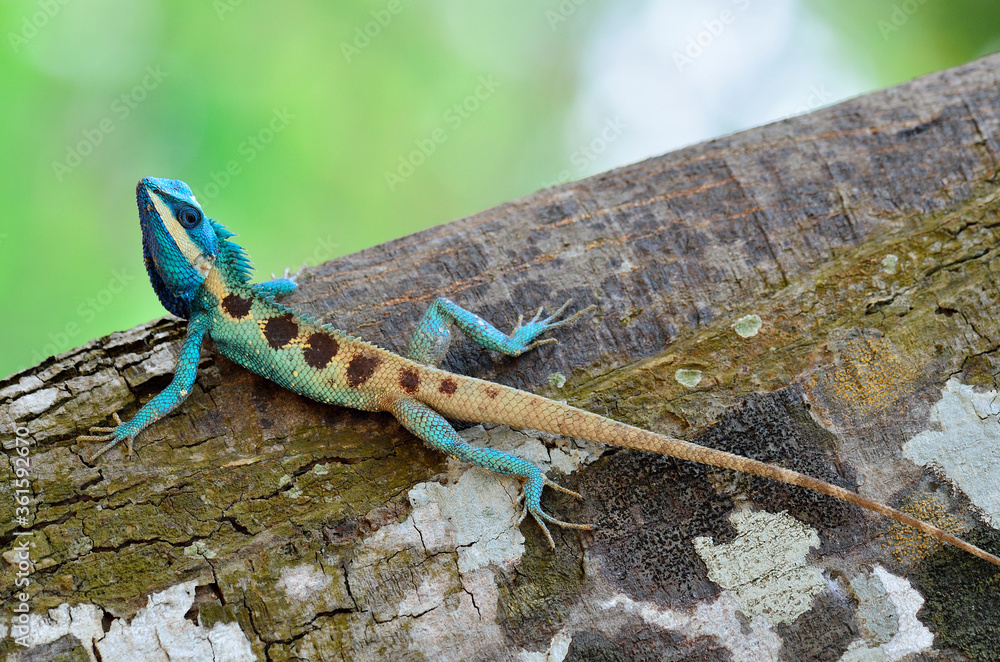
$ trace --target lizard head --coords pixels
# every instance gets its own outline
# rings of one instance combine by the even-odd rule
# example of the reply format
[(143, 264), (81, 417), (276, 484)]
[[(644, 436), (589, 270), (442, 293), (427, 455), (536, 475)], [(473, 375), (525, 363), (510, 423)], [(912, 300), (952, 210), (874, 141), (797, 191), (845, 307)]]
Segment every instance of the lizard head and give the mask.
[(144, 262), (151, 282), (162, 304), (173, 314), (186, 318), (190, 316), (191, 305), (208, 274), (214, 266), (220, 250), (220, 238), (217, 233), (219, 226), (206, 217), (189, 187), (183, 181), (146, 177), (138, 183), (136, 193), (142, 233)]

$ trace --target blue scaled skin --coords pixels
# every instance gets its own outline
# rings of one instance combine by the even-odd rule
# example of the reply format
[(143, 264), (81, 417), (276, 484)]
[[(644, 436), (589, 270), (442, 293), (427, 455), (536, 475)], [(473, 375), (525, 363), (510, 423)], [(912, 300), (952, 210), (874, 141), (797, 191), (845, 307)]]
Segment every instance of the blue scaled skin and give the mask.
[(202, 343), (207, 333), (224, 356), (280, 385), (320, 402), (394, 414), (403, 426), (431, 446), (460, 460), (524, 480), (523, 509), (518, 524), (530, 513), (555, 547), (545, 522), (583, 530), (591, 527), (559, 521), (542, 511), (539, 500), (545, 485), (579, 496), (549, 481), (535, 465), (503, 451), (470, 447), (445, 418), (510, 425), (622, 446), (762, 476), (806, 488), (872, 510), (1000, 566), (999, 558), (914, 517), (850, 491), (791, 470), (660, 435), (510, 387), (437, 369), (447, 350), (453, 325), (482, 347), (513, 356), (553, 340), (539, 340), (539, 335), (575, 320), (593, 306), (559, 321), (565, 306), (544, 320), (540, 313), (508, 335), (445, 298), (435, 301), (420, 321), (405, 358), (361, 340), (273, 301), (297, 288), (293, 279), (281, 278), (250, 285), (250, 264), (242, 248), (230, 240), (233, 234), (205, 215), (188, 186), (181, 181), (147, 178), (138, 183), (137, 192), (145, 265), (154, 290), (167, 311), (190, 321), (171, 384), (139, 409), (133, 418), (124, 423), (114, 413), (115, 427), (92, 428), (97, 434), (79, 440), (108, 442), (95, 456), (126, 440), (131, 455), (133, 439), (140, 431), (178, 406), (192, 390)]
[(137, 185), (137, 201), (142, 229), (144, 262), (153, 288), (166, 310), (190, 322), (171, 384), (124, 423), (114, 413), (115, 427), (93, 427), (96, 435), (80, 437), (84, 441), (107, 441), (94, 458), (125, 440), (131, 455), (135, 435), (179, 405), (193, 389), (201, 346), (208, 333), (224, 356), (285, 387), (322, 402), (392, 413), (406, 428), (433, 447), (459, 459), (505, 474), (518, 476), (525, 480), (525, 509), (544, 527), (543, 521), (579, 528), (589, 527), (558, 521), (541, 511), (540, 501), (543, 485), (555, 486), (531, 463), (499, 450), (473, 448), (461, 439), (439, 411), (461, 418), (475, 418), (476, 400), (495, 400), (502, 387), (505, 401), (522, 392), (436, 370), (447, 351), (453, 324), (482, 347), (513, 356), (553, 340), (538, 340), (539, 335), (576, 319), (592, 307), (557, 322), (565, 306), (543, 320), (540, 312), (508, 336), (474, 314), (443, 298), (434, 302), (420, 322), (404, 358), (343, 333), (274, 302), (274, 298), (296, 290), (296, 282), (288, 277), (250, 285), (251, 266), (242, 248), (230, 240), (234, 235), (205, 214), (185, 182), (147, 177)]

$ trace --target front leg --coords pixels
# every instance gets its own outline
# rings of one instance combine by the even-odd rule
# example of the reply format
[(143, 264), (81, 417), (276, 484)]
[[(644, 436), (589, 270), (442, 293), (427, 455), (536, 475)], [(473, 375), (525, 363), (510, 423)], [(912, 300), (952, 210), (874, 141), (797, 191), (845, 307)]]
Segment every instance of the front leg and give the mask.
[(117, 413), (113, 415), (116, 425), (112, 427), (92, 427), (91, 432), (102, 434), (77, 437), (77, 441), (104, 441), (109, 442), (91, 457), (92, 461), (123, 440), (127, 441), (129, 454), (131, 457), (133, 439), (142, 430), (171, 411), (184, 400), (191, 391), (195, 380), (200, 351), (210, 318), (200, 313), (190, 319), (187, 333), (176, 366), (174, 376), (169, 386), (144, 405), (129, 422), (122, 423)]
[(543, 319), (541, 307), (528, 324), (522, 324), (523, 316), (519, 318), (517, 325), (510, 335), (502, 332), (480, 317), (445, 298), (439, 298), (430, 306), (418, 325), (407, 350), (407, 357), (424, 364), (437, 365), (444, 358), (451, 340), (451, 323), (455, 324), (469, 338), (481, 347), (500, 352), (509, 356), (516, 356), (541, 344), (554, 343), (555, 339), (534, 340), (543, 333), (574, 321), (587, 312), (594, 310), (597, 306), (590, 306), (564, 319), (556, 321), (572, 301), (568, 301), (553, 314)]
[(306, 265), (302, 265), (295, 274), (290, 274), (290, 269), (286, 268), (283, 277), (277, 279), (272, 272), (272, 280), (267, 281), (253, 285), (251, 289), (255, 293), (265, 299), (270, 300), (276, 297), (291, 293), (297, 289), (298, 285), (296, 281), (304, 269)]

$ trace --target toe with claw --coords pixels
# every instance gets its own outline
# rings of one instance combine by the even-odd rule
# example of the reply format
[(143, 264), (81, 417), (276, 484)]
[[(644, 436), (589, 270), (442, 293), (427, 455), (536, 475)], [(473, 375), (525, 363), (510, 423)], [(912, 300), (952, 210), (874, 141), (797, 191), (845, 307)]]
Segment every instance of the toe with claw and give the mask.
[[(593, 530), (593, 525), (567, 522), (554, 518), (544, 512), (541, 508), (539, 499), (525, 498), (528, 491), (527, 486), (519, 497), (515, 505), (523, 501), (525, 504), (515, 526), (520, 526), (529, 513), (543, 531), (550, 546), (554, 550), (555, 544), (545, 522), (564, 528), (583, 530)], [(542, 483), (579, 499), (583, 497), (578, 493), (563, 487), (543, 476)]]
[(541, 334), (564, 325), (574, 322), (582, 316), (597, 309), (595, 305), (589, 306), (563, 319), (559, 319), (560, 315), (571, 305), (572, 300), (568, 300), (551, 315), (542, 318), (544, 308), (539, 308), (533, 318), (524, 324), (523, 315), (519, 316), (516, 324), (510, 335), (512, 343), (519, 346), (521, 352), (527, 351), (543, 345), (557, 343), (555, 338), (535, 339)]
[[(286, 267), (283, 274), (282, 278), (288, 280), (292, 282), (297, 283), (298, 279), (306, 268), (307, 268), (307, 264), (303, 263), (296, 271), (293, 275), (291, 272), (290, 268)], [(272, 280), (277, 278), (272, 271), (271, 276)]]
[(77, 441), (86, 442), (109, 442), (90, 457), (92, 462), (122, 441), (126, 441), (129, 459), (133, 454), (133, 448), (132, 443), (135, 435), (128, 423), (123, 423), (116, 411), (112, 416), (115, 423), (114, 427), (103, 427), (99, 426), (91, 427), (90, 431), (95, 434), (81, 436), (77, 437)]

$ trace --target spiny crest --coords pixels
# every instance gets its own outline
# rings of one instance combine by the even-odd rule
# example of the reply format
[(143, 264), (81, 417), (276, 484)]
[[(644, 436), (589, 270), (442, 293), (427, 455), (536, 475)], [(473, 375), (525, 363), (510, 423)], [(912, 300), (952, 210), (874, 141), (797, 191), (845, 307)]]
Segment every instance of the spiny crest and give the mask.
[(327, 324), (323, 324), (317, 319), (311, 315), (297, 309), (291, 308), (280, 303), (270, 302), (281, 314), (290, 313), (306, 323), (314, 325), (320, 328), (320, 330), (329, 332), (334, 331), (341, 333), (331, 325)]
[(213, 219), (209, 219), (215, 233), (219, 240), (219, 255), (216, 263), (228, 266), (227, 272), (241, 284), (249, 283), (253, 270), (250, 259), (242, 247), (228, 239), (238, 236)]

